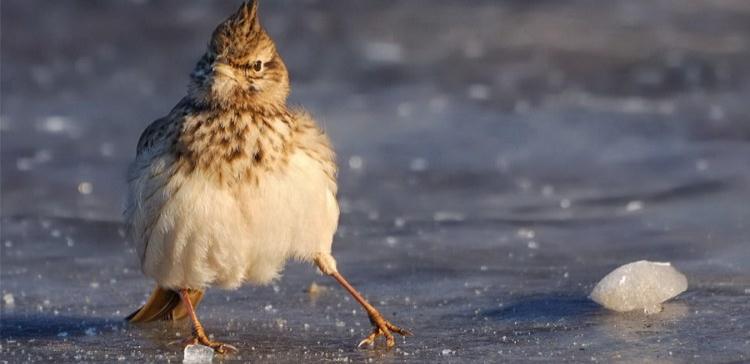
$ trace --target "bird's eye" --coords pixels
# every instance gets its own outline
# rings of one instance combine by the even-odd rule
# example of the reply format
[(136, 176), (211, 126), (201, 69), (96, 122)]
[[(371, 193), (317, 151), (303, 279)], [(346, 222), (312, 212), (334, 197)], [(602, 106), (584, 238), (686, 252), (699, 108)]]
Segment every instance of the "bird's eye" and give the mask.
[(262, 67), (262, 62), (259, 60), (253, 64), (253, 69), (257, 72), (261, 71)]

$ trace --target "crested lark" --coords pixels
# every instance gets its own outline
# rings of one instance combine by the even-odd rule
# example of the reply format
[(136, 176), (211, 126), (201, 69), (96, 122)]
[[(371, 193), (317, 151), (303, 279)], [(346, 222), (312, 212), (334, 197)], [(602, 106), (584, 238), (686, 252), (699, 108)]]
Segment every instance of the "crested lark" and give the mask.
[(148, 126), (138, 141), (137, 155), (129, 170), (129, 191), (125, 216), (136, 244), (143, 272), (156, 281), (157, 286), (145, 305), (127, 318), (131, 323), (190, 317), (194, 333), (187, 342), (205, 344), (218, 352), (237, 351), (233, 346), (209, 340), (197, 317), (194, 309), (210, 285), (234, 290), (244, 283), (267, 284), (279, 275), (287, 259), (294, 258), (315, 263), (322, 272), (333, 277), (362, 305), (375, 329), (360, 345), (373, 345), (377, 336), (385, 336), (388, 348), (395, 345), (393, 334), (410, 335), (407, 331), (390, 323), (350, 285), (337, 270), (331, 247), (339, 216), (334, 153), (327, 138), (307, 112), (286, 107), (286, 99), (290, 89), (287, 70), (271, 39), (259, 23), (256, 0), (242, 5), (239, 10), (216, 28), (206, 51), (191, 74), (188, 93), (169, 114)]

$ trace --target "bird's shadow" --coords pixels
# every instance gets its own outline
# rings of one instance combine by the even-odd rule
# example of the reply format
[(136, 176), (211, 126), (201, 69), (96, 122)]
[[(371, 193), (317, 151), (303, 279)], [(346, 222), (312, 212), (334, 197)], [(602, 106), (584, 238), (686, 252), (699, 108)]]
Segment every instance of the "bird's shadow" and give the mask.
[(51, 315), (11, 315), (3, 314), (0, 324), (0, 338), (4, 340), (7, 339), (36, 339), (58, 337), (68, 337), (89, 336), (98, 334), (104, 332), (109, 332), (120, 329), (125, 326), (125, 322), (121, 320), (96, 317)]
[(510, 304), (494, 309), (485, 311), (484, 316), (494, 320), (503, 321), (537, 322), (542, 321), (577, 320), (594, 316), (600, 312), (598, 305), (591, 301), (588, 297), (580, 295), (551, 294), (522, 297), (514, 301)]

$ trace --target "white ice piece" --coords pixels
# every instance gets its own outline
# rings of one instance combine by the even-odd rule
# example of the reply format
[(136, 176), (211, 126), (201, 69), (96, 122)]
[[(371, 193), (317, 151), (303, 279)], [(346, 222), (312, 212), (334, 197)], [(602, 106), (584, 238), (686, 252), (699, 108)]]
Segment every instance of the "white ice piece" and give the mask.
[[(12, 307), (15, 305), (15, 301), (14, 297), (12, 293), (7, 293), (3, 295), (3, 300), (6, 306), (8, 307)], [(7, 241), (6, 244), (7, 246)]]
[(193, 364), (204, 363), (211, 363), (214, 355), (214, 351), (212, 348), (202, 345), (187, 345), (184, 350), (183, 363), (189, 363)]
[(662, 309), (661, 304), (685, 291), (687, 287), (687, 280), (685, 276), (674, 268), (669, 262), (652, 262), (643, 260), (623, 265), (606, 275), (594, 288), (590, 296), (592, 300), (609, 309), (620, 312), (624, 312), (642, 309), (647, 314), (659, 313)]

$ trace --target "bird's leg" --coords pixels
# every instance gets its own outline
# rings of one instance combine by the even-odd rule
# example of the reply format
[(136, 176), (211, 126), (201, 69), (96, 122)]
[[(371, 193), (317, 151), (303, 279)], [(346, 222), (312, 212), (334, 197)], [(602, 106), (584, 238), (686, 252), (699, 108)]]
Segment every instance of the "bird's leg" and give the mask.
[(201, 323), (199, 321), (194, 308), (190, 300), (189, 291), (188, 289), (180, 289), (179, 292), (181, 299), (187, 310), (193, 325), (193, 332), (191, 337), (185, 341), (186, 344), (194, 344), (198, 343), (212, 348), (216, 353), (221, 354), (232, 352), (238, 352), (237, 348), (231, 345), (213, 341), (208, 338)]
[(335, 268), (331, 268), (325, 259), (316, 258), (315, 262), (322, 271), (335, 279), (363, 308), (368, 314), (370, 321), (374, 328), (373, 332), (359, 343), (358, 347), (374, 345), (376, 338), (381, 335), (386, 338), (386, 344), (387, 348), (391, 348), (395, 346), (395, 340), (392, 334), (394, 332), (404, 336), (408, 336), (413, 335), (409, 331), (398, 327), (384, 318), (381, 313), (364, 298)]

